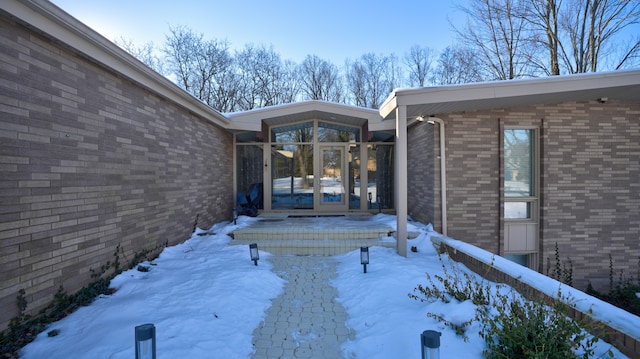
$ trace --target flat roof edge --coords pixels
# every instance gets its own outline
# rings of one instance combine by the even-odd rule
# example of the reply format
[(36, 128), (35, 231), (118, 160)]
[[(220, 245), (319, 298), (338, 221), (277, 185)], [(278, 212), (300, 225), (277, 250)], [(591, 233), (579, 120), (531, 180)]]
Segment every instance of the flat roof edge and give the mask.
[(383, 104), (380, 111), (383, 118), (388, 119), (394, 117), (392, 112), (397, 106), (404, 105), (433, 104), (444, 102), (459, 102), (490, 99), (507, 99), (517, 97), (533, 97), (558, 93), (565, 93), (612, 88), (620, 88), (626, 86), (640, 85), (640, 70), (635, 69), (631, 70), (625, 70), (556, 76), (550, 76), (541, 78), (508, 80), (450, 85), (413, 88), (405, 88), (395, 89)]

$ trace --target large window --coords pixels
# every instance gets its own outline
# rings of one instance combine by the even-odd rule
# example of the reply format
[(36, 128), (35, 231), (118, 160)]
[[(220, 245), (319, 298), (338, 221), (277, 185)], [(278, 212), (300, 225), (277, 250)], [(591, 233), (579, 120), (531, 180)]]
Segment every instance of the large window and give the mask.
[(504, 194), (503, 198), (504, 220), (504, 251), (505, 257), (523, 265), (533, 268), (537, 268), (537, 258), (539, 230), (538, 207), (538, 185), (537, 181), (538, 171), (537, 130), (529, 128), (510, 128), (503, 131), (503, 182)]
[(506, 219), (533, 219), (535, 188), (536, 183), (535, 178), (535, 168), (534, 164), (535, 154), (535, 130), (531, 129), (509, 129), (504, 131), (504, 194), (505, 198), (504, 213)]

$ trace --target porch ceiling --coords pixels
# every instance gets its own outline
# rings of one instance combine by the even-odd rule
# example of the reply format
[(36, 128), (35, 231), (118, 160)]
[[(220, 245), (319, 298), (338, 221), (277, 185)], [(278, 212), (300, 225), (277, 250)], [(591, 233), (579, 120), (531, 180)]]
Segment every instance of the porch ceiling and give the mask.
[(323, 121), (334, 122), (360, 127), (367, 121), (365, 118), (355, 117), (337, 113), (332, 113), (314, 110), (305, 112), (293, 113), (264, 119), (265, 123), (271, 126), (295, 122), (302, 122), (315, 119)]
[(378, 110), (320, 101), (304, 101), (288, 104), (280, 105), (240, 112), (229, 113), (225, 115), (230, 119), (230, 124), (229, 128), (233, 130), (260, 130), (263, 122), (270, 126), (275, 125), (312, 120), (319, 120), (331, 122), (335, 122), (359, 127), (368, 122), (370, 127), (384, 125)]

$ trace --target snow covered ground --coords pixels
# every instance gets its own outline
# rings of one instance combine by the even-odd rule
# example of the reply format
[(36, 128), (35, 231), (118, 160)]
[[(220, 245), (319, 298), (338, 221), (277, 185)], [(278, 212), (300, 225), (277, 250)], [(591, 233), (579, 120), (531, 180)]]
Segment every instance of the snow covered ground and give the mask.
[[(145, 273), (134, 269), (121, 273), (110, 285), (117, 290), (113, 295), (100, 297), (92, 304), (51, 325), (22, 351), (22, 358), (134, 358), (134, 326), (153, 322), (156, 326), (158, 358), (250, 358), (252, 353), (252, 333), (263, 319), (272, 299), (281, 294), (284, 281), (270, 270), (269, 253), (261, 252), (258, 267), (250, 261), (248, 247), (228, 245), (231, 239), (227, 234), (239, 226), (244, 226), (257, 219), (241, 216), (237, 225), (220, 223), (205, 231), (198, 229), (191, 238), (182, 244), (165, 249), (157, 259), (141, 264), (151, 269)], [(430, 226), (412, 222), (410, 230), (422, 233), (416, 239), (409, 241), (409, 246), (417, 246), (418, 252), (410, 252), (407, 258), (398, 256), (392, 248), (370, 247), (371, 261), (364, 275), (359, 260), (359, 250), (334, 257), (338, 262), (337, 276), (332, 283), (339, 291), (339, 299), (349, 314), (347, 325), (355, 331), (355, 339), (344, 344), (343, 349), (346, 358), (420, 358), (420, 332), (430, 329), (441, 331), (441, 358), (482, 358), (484, 343), (478, 335), (479, 325), (474, 323), (467, 331), (467, 342), (436, 320), (426, 317), (429, 312), (441, 313), (450, 321), (465, 321), (474, 315), (475, 307), (468, 302), (445, 304), (441, 302), (423, 303), (407, 297), (419, 283), (427, 284), (425, 273), (442, 275), (443, 265), (449, 266), (447, 258), (441, 263), (431, 242)], [(618, 318), (620, 313), (608, 306), (596, 304), (601, 318)], [(598, 345), (599, 356), (612, 348), (616, 358), (626, 357), (601, 340)], [(372, 219), (395, 227), (395, 217), (381, 214)], [(627, 328), (640, 328), (637, 317), (626, 315)], [(523, 267), (501, 263), (526, 277), (530, 275)], [(545, 285), (557, 289), (558, 283), (547, 278)], [(46, 334), (54, 329), (60, 332), (51, 338)], [(216, 233), (201, 236), (196, 234), (204, 232)], [(581, 301), (590, 301), (589, 297), (579, 297)]]

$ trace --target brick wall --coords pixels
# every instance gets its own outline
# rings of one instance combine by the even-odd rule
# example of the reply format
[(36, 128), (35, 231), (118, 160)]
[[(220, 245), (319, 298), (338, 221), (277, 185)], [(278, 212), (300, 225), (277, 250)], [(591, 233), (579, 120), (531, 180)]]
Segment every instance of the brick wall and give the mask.
[[(599, 289), (608, 289), (609, 253), (613, 259), (616, 275), (623, 269), (625, 275), (638, 276), (640, 251), (640, 104), (628, 104), (611, 101), (605, 104), (594, 101), (501, 110), (467, 112), (438, 116), (446, 122), (448, 233), (450, 237), (468, 242), (494, 253), (501, 253), (504, 246), (501, 219), (501, 133), (505, 126), (540, 126), (541, 165), (540, 222), (541, 236), (539, 270), (547, 274), (547, 258), (554, 264), (556, 242), (562, 261), (572, 260), (574, 269), (574, 286), (584, 290), (589, 280)], [(431, 195), (421, 176), (434, 176), (433, 199), (436, 212), (440, 207), (438, 161), (433, 162), (435, 169), (432, 174), (410, 155), (409, 193), (426, 198)], [(430, 140), (437, 159), (439, 150), (436, 137), (420, 129), (417, 125), (410, 132), (410, 146), (422, 146)], [(417, 218), (420, 206), (410, 201), (409, 208)], [(440, 228), (440, 218), (437, 214), (428, 221), (433, 221), (436, 229)]]
[(67, 292), (73, 292), (91, 281), (91, 271), (114, 259), (115, 246), (121, 246), (121, 262), (128, 263), (135, 254), (167, 244), (176, 244), (188, 238), (198, 216), (198, 226), (206, 228), (216, 222), (230, 218), (233, 203), (231, 134), (148, 90), (0, 15), (0, 223), (0, 306), (4, 308), (0, 316), (0, 329), (4, 329), (9, 319), (17, 314), (16, 297), (19, 290), (24, 289), (32, 312), (48, 303), (61, 284)]
[[(499, 139), (500, 129), (499, 120), (495, 114), (487, 113), (469, 113), (465, 114), (455, 114), (441, 117), (445, 123), (446, 142), (447, 202), (448, 235), (453, 238), (463, 239), (468, 237), (477, 246), (495, 253), (499, 248), (500, 186), (499, 168), (500, 158), (500, 144)], [(438, 196), (436, 207), (441, 207)]]
[[(413, 219), (425, 223), (439, 223), (434, 219), (441, 217), (435, 217), (440, 214), (439, 207), (437, 214), (435, 211), (434, 202), (436, 190), (435, 186), (436, 176), (439, 176), (439, 158), (434, 158), (434, 146), (436, 146), (434, 134), (434, 125), (424, 122), (419, 122), (408, 129), (408, 175), (407, 184), (409, 189), (408, 196), (408, 212)], [(437, 226), (436, 230), (441, 231), (441, 226)], [(439, 177), (437, 177), (438, 183), (439, 184)], [(439, 187), (437, 193), (439, 194)]]
[(589, 279), (596, 287), (608, 289), (609, 253), (612, 257), (617, 276), (621, 268), (626, 275), (638, 276), (640, 253), (640, 104), (625, 104), (611, 101), (603, 105), (595, 101), (540, 108), (545, 114), (543, 137), (544, 154), (543, 189), (543, 216), (544, 256), (553, 258), (555, 242), (558, 243), (560, 256), (564, 259), (568, 257), (574, 262), (574, 271), (579, 274), (574, 282), (577, 287), (584, 289)]

